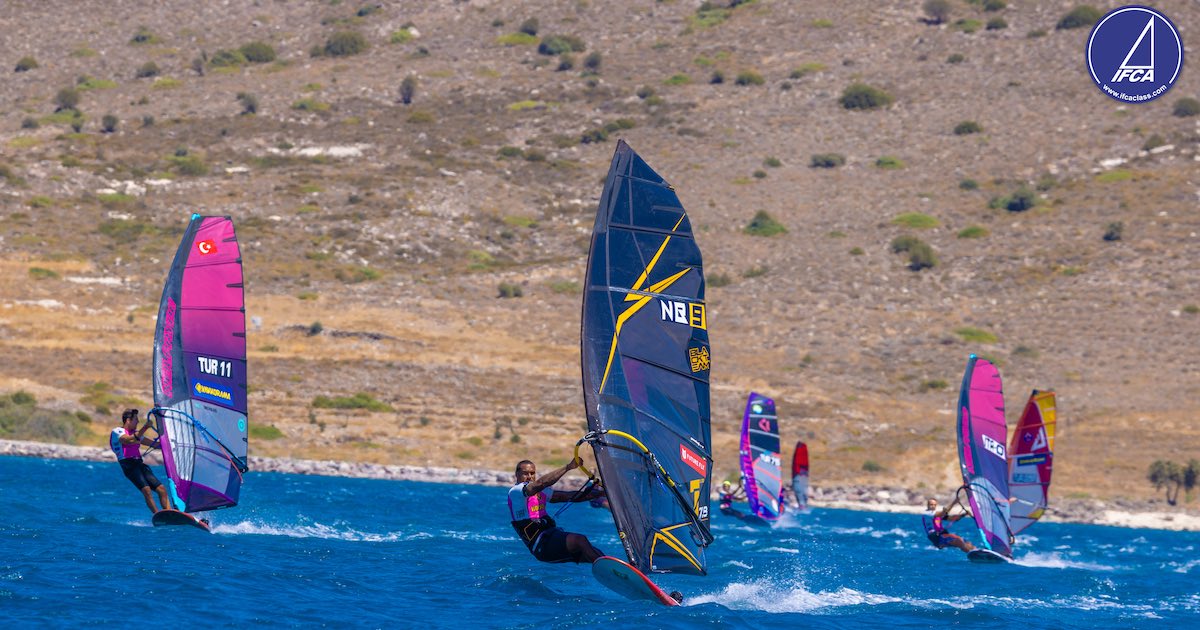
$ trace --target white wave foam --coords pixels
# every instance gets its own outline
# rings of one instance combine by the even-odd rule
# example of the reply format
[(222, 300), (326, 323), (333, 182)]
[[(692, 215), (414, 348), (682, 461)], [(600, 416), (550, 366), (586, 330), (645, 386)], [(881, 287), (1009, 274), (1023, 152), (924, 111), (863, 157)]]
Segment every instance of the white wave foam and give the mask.
[(1185, 574), (1190, 572), (1194, 568), (1200, 565), (1200, 559), (1195, 559), (1182, 563), (1172, 562), (1166, 566), (1174, 566), (1173, 571), (1177, 573)]
[(1016, 565), (1041, 568), (1054, 568), (1061, 569), (1070, 568), (1097, 571), (1115, 571), (1116, 567), (1095, 563), (1086, 562), (1064, 558), (1062, 554), (1056, 552), (1046, 553), (1031, 552), (1013, 560)]
[(738, 567), (746, 569), (751, 569), (751, 565), (735, 560), (725, 562), (722, 566), (725, 567)]
[(388, 542), (433, 537), (429, 534), (421, 533), (408, 535), (398, 532), (379, 534), (359, 531), (351, 528), (340, 529), (319, 523), (304, 525), (274, 525), (260, 522), (242, 521), (237, 523), (225, 524), (213, 523), (212, 532), (220, 534), (249, 534), (283, 536), (298, 538), (314, 538), (360, 542)]
[(799, 549), (779, 547), (768, 547), (758, 551), (765, 552), (773, 552), (795, 554), (801, 553)]
[(760, 610), (773, 613), (808, 612), (826, 608), (894, 603), (904, 601), (895, 597), (861, 592), (853, 589), (843, 588), (830, 592), (813, 593), (799, 585), (792, 587), (781, 587), (762, 580), (749, 583), (732, 583), (717, 593), (694, 596), (687, 599), (686, 604), (718, 603), (728, 608), (742, 610)]

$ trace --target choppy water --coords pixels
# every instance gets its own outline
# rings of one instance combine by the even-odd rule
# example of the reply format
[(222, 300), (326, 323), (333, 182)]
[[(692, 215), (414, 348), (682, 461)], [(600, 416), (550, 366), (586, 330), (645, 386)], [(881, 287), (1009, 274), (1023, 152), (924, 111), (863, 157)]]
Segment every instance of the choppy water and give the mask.
[[(148, 510), (114, 464), (0, 457), (0, 620), (58, 626), (195, 623), (222, 625), (404, 627), (720, 627), (917, 628), (948, 624), (970, 627), (1074, 628), (1193, 627), (1200, 625), (1200, 534), (1041, 523), (1018, 541), (1016, 565), (972, 565), (959, 551), (931, 549), (915, 516), (819, 509), (763, 530), (717, 515), (707, 577), (655, 576), (659, 584), (689, 596), (682, 609), (624, 600), (595, 583), (587, 567), (534, 562), (507, 523), (506, 489), (261, 473), (248, 474), (241, 507), (214, 513), (214, 535), (185, 528), (150, 528)], [(559, 522), (616, 556), (621, 553), (608, 512), (579, 504), (565, 511)]]

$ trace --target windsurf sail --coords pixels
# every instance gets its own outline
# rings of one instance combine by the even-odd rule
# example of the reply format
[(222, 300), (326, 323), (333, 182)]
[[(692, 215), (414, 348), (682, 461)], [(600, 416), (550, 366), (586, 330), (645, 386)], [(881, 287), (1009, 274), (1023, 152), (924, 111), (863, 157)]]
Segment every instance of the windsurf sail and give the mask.
[(1012, 529), (1014, 535), (1029, 527), (1043, 515), (1048, 503), (1048, 492), (1051, 480), (1056, 418), (1056, 401), (1054, 392), (1033, 390), (1012, 436), (1008, 451), (1009, 477), (1010, 492), (1013, 499), (1011, 506)]
[(748, 504), (751, 513), (766, 521), (778, 520), (784, 511), (782, 492), (780, 440), (774, 400), (751, 391), (748, 398), (741, 431), (740, 446), (740, 462)]
[(210, 510), (236, 505), (247, 464), (248, 445), (245, 317), (241, 253), (231, 218), (193, 215), (172, 263), (162, 294), (155, 335), (152, 375), (155, 407), (160, 419), (158, 428), (171, 499), (179, 511), (190, 512)]
[(809, 472), (809, 461), (807, 445), (802, 441), (798, 441), (794, 449), (792, 468), (792, 487), (800, 510), (807, 509)]
[(960, 391), (957, 422), (958, 449), (964, 487), (968, 496), (971, 511), (979, 531), (979, 537), (975, 544), (1011, 558), (1011, 534), (1007, 462), (1005, 448), (1007, 435), (1001, 377), (993, 364), (972, 354), (969, 359)]
[(687, 214), (673, 188), (622, 140), (618, 142), (597, 210), (588, 262), (581, 325), (582, 380), (589, 432), (581, 442), (591, 443), (616, 527), (631, 565), (644, 572), (706, 574), (705, 548), (713, 539), (709, 529), (709, 493), (712, 471), (709, 386), (710, 358), (701, 256)]

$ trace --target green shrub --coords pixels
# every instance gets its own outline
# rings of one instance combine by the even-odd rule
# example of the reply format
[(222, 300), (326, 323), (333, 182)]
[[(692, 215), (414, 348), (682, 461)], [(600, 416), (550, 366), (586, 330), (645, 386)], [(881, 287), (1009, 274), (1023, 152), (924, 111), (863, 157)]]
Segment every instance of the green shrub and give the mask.
[(249, 436), (254, 439), (269, 440), (281, 439), (284, 435), (282, 431), (272, 425), (264, 425), (255, 423), (251, 423), (248, 428)]
[(954, 127), (953, 131), (955, 135), (967, 135), (981, 132), (982, 128), (976, 121), (963, 121)]
[(55, 111), (76, 110), (81, 99), (80, 92), (76, 89), (72, 87), (67, 87), (59, 90), (56, 94), (54, 100), (56, 107)]
[(162, 72), (156, 63), (152, 61), (148, 61), (139, 67), (135, 72), (135, 78), (148, 78), (157, 76)]
[(830, 153), (828, 154), (815, 154), (811, 156), (810, 163), (810, 168), (835, 168), (845, 164), (845, 157), (836, 153)]
[(1188, 117), (1200, 115), (1200, 100), (1190, 97), (1184, 97), (1175, 102), (1172, 114), (1178, 117)]
[(1060, 19), (1056, 26), (1056, 30), (1065, 30), (1092, 26), (1102, 17), (1102, 13), (1095, 8), (1089, 5), (1078, 5)]
[(992, 344), (997, 342), (998, 338), (993, 333), (977, 328), (968, 326), (959, 328), (954, 331), (963, 341), (970, 343), (975, 343)]
[(574, 57), (568, 53), (564, 53), (559, 56), (559, 62), (556, 71), (568, 71), (573, 69), (575, 64)]
[(152, 33), (146, 26), (140, 26), (131, 39), (129, 43), (136, 45), (141, 45), (157, 43), (160, 39)]
[(23, 129), (36, 129), (40, 127), (40, 123), (36, 119), (32, 117), (26, 117), (22, 120), (21, 127)]
[(952, 27), (953, 29), (969, 34), (975, 32), (981, 28), (983, 23), (975, 19), (964, 18), (956, 21)]
[(872, 473), (885, 471), (887, 469), (880, 464), (872, 460), (866, 460), (862, 465), (862, 470), (866, 472), (870, 472)]
[(415, 124), (429, 124), (435, 122), (435, 118), (433, 114), (427, 111), (418, 110), (413, 112), (406, 118), (407, 122)]
[(1011, 212), (1021, 212), (1031, 209), (1037, 205), (1037, 199), (1034, 192), (1026, 188), (1022, 187), (1015, 192), (1009, 197), (1001, 199), (1001, 204), (1003, 208)]
[(297, 100), (292, 104), (292, 108), (300, 111), (321, 112), (325, 112), (330, 110), (331, 106), (314, 98), (307, 97)]
[(849, 250), (849, 254), (855, 256), (860, 256), (865, 254), (865, 251), (860, 247), (857, 246)]
[(1043, 29), (1037, 29), (1027, 32), (1027, 38), (1032, 39), (1043, 37), (1047, 35), (1047, 31)]
[(980, 226), (972, 225), (965, 228), (957, 233), (958, 238), (972, 239), (979, 238), (983, 238), (988, 236), (990, 232), (987, 228)]
[(709, 82), (711, 84), (722, 84), (724, 81), (724, 74), (721, 70), (717, 70), (712, 73)]
[(844, 108), (852, 110), (872, 110), (890, 105), (894, 100), (892, 96), (883, 90), (861, 83), (856, 83), (846, 87), (839, 101)]
[(966, 178), (959, 181), (959, 188), (965, 190), (975, 190), (979, 188), (979, 185), (977, 181), (973, 179)]
[(202, 176), (208, 174), (208, 167), (200, 157), (191, 155), (183, 156), (171, 156), (169, 159), (175, 172), (181, 175), (190, 176)]
[(730, 275), (725, 273), (714, 273), (712, 274), (708, 274), (705, 279), (708, 287), (713, 288), (718, 288), (727, 286), (731, 284), (732, 280)]
[(608, 132), (601, 128), (596, 128), (583, 133), (579, 141), (584, 144), (604, 142), (608, 137)]
[(119, 123), (118, 118), (112, 114), (106, 114), (102, 117), (101, 128), (102, 133), (114, 133), (116, 130)]
[(917, 238), (909, 235), (903, 235), (892, 240), (891, 248), (894, 253), (909, 253), (909, 268), (914, 271), (918, 271), (924, 268), (930, 268), (936, 266), (938, 262), (936, 255), (931, 246)]
[(799, 67), (792, 70), (789, 75), (789, 78), (794, 80), (803, 78), (809, 74), (822, 71), (826, 69), (826, 65), (818, 62), (804, 63)]
[(374, 398), (369, 394), (362, 392), (350, 396), (332, 397), (318, 396), (313, 399), (311, 406), (315, 408), (344, 409), (363, 409), (375, 412), (390, 412), (394, 409), (389, 405)]
[(523, 155), (523, 151), (519, 147), (511, 146), (503, 146), (498, 150), (498, 154), (502, 157), (508, 158), (515, 157), (519, 157)]
[(983, 4), (983, 8), (985, 11), (992, 12), (1003, 10), (1008, 6), (1005, 0), (984, 0)]
[(597, 51), (593, 51), (586, 56), (583, 63), (586, 69), (593, 72), (597, 72), (600, 70), (602, 62), (602, 57), (601, 53)]
[(929, 22), (936, 24), (942, 24), (948, 19), (951, 11), (951, 6), (949, 0), (926, 0), (923, 5), (923, 10), (929, 17)]
[(753, 85), (762, 85), (765, 81), (761, 75), (753, 71), (744, 71), (739, 72), (735, 80), (735, 84), (740, 86)]
[(893, 156), (882, 156), (876, 160), (875, 165), (876, 167), (887, 170), (903, 169), (906, 165), (902, 160)]
[(1190, 315), (1194, 315), (1200, 313), (1200, 307), (1195, 304), (1188, 304), (1183, 307), (1182, 311)]
[(38, 67), (38, 63), (34, 57), (26, 56), (19, 59), (14, 69), (14, 72), (26, 72)]
[(37, 195), (30, 198), (27, 203), (30, 207), (39, 209), (53, 206), (54, 202), (52, 198), (40, 195)]
[(744, 233), (754, 236), (769, 237), (788, 232), (786, 228), (765, 211), (759, 210), (743, 230)]
[(402, 28), (391, 33), (389, 40), (390, 44), (403, 44), (407, 43), (413, 39), (413, 32), (408, 28)]
[(53, 270), (37, 267), (32, 267), (27, 270), (30, 277), (36, 280), (49, 279), (55, 279), (59, 278), (59, 274)]
[(537, 36), (540, 26), (539, 21), (537, 17), (530, 17), (522, 22), (518, 28), (518, 32), (533, 36)]
[(236, 50), (220, 49), (213, 54), (208, 63), (214, 67), (237, 67), (247, 63), (247, 59), (240, 51)]
[(917, 212), (908, 212), (897, 216), (892, 220), (892, 224), (917, 229), (928, 229), (940, 226), (940, 221), (932, 216)]
[(662, 82), (666, 85), (672, 86), (689, 84), (692, 80), (687, 74), (679, 73), (672, 76)]
[(1003, 17), (994, 17), (989, 19), (986, 25), (986, 30), (1000, 30), (1005, 29), (1009, 26), (1007, 22)]
[(244, 92), (239, 92), (236, 96), (236, 100), (243, 106), (242, 114), (247, 115), (252, 115), (257, 113), (259, 108), (259, 103), (257, 97), (252, 94)]
[(406, 105), (411, 104), (417, 90), (418, 85), (418, 81), (415, 75), (410, 74), (403, 79), (400, 86), (399, 91), (401, 102)]
[(247, 62), (254, 63), (268, 63), (275, 60), (277, 56), (276, 52), (271, 45), (261, 41), (253, 41), (242, 46), (237, 50)]
[(318, 321), (314, 321), (308, 328), (306, 332), (307, 336), (314, 336), (318, 335), (322, 333), (324, 329), (322, 324)]
[(577, 281), (569, 280), (565, 280), (561, 281), (555, 281), (550, 284), (551, 291), (556, 294), (578, 294), (581, 290), (581, 286)]
[(1121, 240), (1123, 234), (1124, 224), (1118, 221), (1107, 224), (1103, 237), (1104, 241), (1112, 242)]
[(770, 168), (777, 168), (782, 166), (782, 162), (778, 158), (770, 156), (764, 160), (763, 165)]
[(580, 38), (570, 35), (554, 35), (546, 37), (542, 40), (538, 47), (538, 53), (549, 56), (556, 56), (568, 52), (584, 52), (586, 49), (586, 45)]
[(506, 46), (529, 46), (538, 44), (539, 40), (534, 36), (523, 33), (512, 33), (499, 36), (495, 39), (496, 43)]
[(518, 284), (512, 284), (503, 282), (498, 285), (498, 298), (516, 298), (523, 297), (523, 288)]
[(367, 40), (362, 34), (356, 31), (339, 31), (330, 36), (327, 40), (322, 50), (323, 54), (332, 57), (340, 57), (356, 55), (365, 52), (369, 47)]
[(742, 278), (750, 279), (765, 276), (769, 271), (769, 267), (765, 265), (757, 265), (742, 272)]
[(965, 56), (959, 53), (952, 53), (947, 59), (947, 63), (953, 64), (957, 64), (965, 62)]

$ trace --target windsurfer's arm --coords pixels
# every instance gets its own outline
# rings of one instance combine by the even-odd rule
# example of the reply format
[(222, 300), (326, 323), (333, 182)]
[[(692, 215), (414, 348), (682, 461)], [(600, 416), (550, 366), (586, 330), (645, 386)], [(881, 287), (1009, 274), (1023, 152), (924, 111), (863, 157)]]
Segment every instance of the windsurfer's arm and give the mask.
[[(577, 457), (565, 465), (525, 485), (524, 491), (525, 496), (532, 496), (546, 489), (554, 484), (569, 471), (579, 466), (581, 462)], [(551, 500), (554, 500), (552, 495)]]
[(136, 435), (128, 433), (125, 433), (118, 438), (120, 444), (125, 445), (136, 443), (140, 443), (141, 439), (143, 439), (141, 435)]

